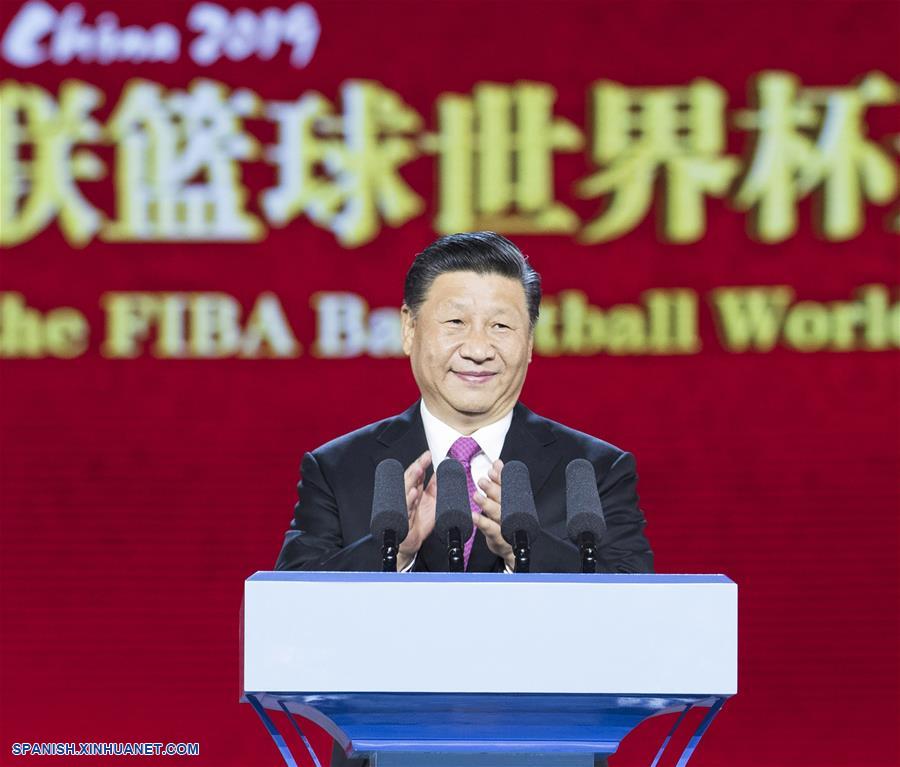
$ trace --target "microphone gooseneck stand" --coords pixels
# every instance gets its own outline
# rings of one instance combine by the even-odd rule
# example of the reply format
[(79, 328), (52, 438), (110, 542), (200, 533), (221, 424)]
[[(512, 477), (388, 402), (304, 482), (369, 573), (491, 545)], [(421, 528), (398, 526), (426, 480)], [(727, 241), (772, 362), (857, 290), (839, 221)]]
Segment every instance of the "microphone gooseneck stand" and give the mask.
[(397, 568), (397, 562), (398, 548), (396, 531), (389, 529), (384, 531), (383, 537), (382, 554), (382, 572), (396, 572)]
[(451, 572), (463, 572), (465, 566), (464, 551), (459, 528), (454, 526), (449, 529), (448, 534), (448, 570)]
[(597, 560), (595, 534), (589, 531), (585, 531), (578, 535), (578, 542), (581, 554), (582, 568), (582, 573), (597, 573)]
[(513, 550), (515, 558), (515, 567), (514, 569), (516, 573), (526, 573), (530, 572), (530, 547), (527, 533), (523, 530), (517, 530), (514, 535), (514, 541)]

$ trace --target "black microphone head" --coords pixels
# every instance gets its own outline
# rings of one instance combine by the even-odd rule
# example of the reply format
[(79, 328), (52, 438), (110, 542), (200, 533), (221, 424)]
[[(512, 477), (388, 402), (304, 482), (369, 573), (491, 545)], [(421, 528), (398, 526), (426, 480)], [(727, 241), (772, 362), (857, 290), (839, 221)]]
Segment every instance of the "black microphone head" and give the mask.
[(377, 542), (381, 542), (385, 531), (392, 530), (396, 533), (398, 545), (406, 538), (409, 528), (403, 465), (395, 459), (389, 458), (381, 461), (376, 467), (370, 531)]
[(566, 469), (566, 491), (567, 533), (572, 540), (577, 542), (579, 535), (585, 532), (593, 533), (597, 540), (606, 532), (606, 524), (600, 499), (594, 467), (588, 460), (579, 458), (570, 462)]
[(437, 484), (435, 533), (443, 544), (447, 545), (450, 530), (455, 527), (459, 529), (463, 543), (471, 536), (473, 529), (472, 515), (465, 467), (454, 458), (446, 458), (436, 468), (436, 480)]
[(510, 461), (503, 466), (501, 477), (502, 494), (501, 511), (501, 534), (510, 545), (514, 545), (514, 538), (517, 531), (525, 531), (531, 540), (540, 532), (540, 526), (532, 491), (529, 471), (525, 464), (519, 461)]

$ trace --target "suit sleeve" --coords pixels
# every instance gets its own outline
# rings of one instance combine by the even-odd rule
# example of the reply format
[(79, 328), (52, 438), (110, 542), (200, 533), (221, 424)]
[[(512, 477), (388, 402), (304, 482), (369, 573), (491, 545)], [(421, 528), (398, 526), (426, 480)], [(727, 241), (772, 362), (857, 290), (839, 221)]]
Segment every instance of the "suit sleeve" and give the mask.
[(348, 546), (344, 542), (336, 497), (313, 453), (305, 453), (301, 465), (301, 480), (298, 485), (298, 500), (295, 506), (294, 517), (286, 533), (283, 545), (275, 566), (276, 570), (358, 571), (376, 571), (381, 569), (381, 557), (373, 538), (368, 535)]
[(643, 531), (646, 523), (644, 516), (638, 505), (637, 480), (634, 455), (625, 451), (612, 464), (606, 473), (598, 482), (598, 488), (608, 529), (600, 542), (598, 562), (600, 572), (613, 573), (653, 573), (653, 555)]
[[(598, 546), (598, 573), (653, 573), (653, 555), (643, 531), (645, 524), (644, 516), (638, 505), (637, 480), (634, 457), (631, 453), (617, 451), (616, 457), (608, 464), (609, 459), (595, 458), (595, 468), (598, 478), (598, 490), (608, 528)], [(531, 549), (531, 571), (536, 572), (581, 573), (581, 557), (579, 549), (566, 536), (564, 525), (552, 533), (542, 530), (533, 542)], [(498, 572), (503, 570), (503, 562), (498, 557)]]

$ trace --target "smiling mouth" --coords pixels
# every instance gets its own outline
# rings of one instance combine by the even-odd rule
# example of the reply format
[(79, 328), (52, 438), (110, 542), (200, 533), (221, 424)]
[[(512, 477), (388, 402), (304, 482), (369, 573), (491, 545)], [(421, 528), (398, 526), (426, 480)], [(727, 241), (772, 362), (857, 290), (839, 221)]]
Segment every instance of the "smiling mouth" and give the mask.
[(478, 384), (486, 382), (493, 378), (498, 373), (492, 372), (473, 372), (453, 371), (454, 375), (465, 382)]

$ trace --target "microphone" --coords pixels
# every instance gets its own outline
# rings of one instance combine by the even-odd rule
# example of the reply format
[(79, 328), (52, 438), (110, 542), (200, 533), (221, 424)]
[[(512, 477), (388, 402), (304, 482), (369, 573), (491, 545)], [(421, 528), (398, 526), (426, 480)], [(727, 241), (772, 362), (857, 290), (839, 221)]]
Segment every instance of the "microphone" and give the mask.
[(501, 477), (502, 492), (501, 515), (501, 535), (513, 548), (515, 559), (515, 572), (530, 572), (530, 543), (540, 531), (540, 523), (538, 519), (527, 466), (519, 461), (511, 461), (503, 466)]
[(436, 468), (436, 480), (437, 484), (435, 532), (443, 545), (447, 546), (448, 558), (448, 571), (461, 573), (464, 569), (464, 555), (463, 544), (471, 536), (473, 529), (472, 515), (465, 469), (461, 463), (452, 458), (446, 458)]
[(597, 573), (596, 548), (600, 539), (607, 530), (593, 465), (587, 459), (575, 459), (568, 464), (566, 470), (566, 489), (567, 533), (570, 539), (578, 545), (581, 553), (583, 573)]
[(376, 468), (370, 529), (374, 539), (382, 544), (382, 572), (396, 572), (398, 548), (408, 534), (409, 528), (404, 476), (404, 470), (400, 462), (392, 458), (381, 460)]

